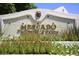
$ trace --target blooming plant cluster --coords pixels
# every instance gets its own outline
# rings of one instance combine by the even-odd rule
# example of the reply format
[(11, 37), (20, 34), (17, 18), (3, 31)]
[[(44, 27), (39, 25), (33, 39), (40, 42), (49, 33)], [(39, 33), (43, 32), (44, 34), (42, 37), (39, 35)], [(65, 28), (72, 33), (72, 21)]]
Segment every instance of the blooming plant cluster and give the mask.
[(75, 44), (74, 44), (70, 46), (59, 44), (55, 44), (54, 42), (52, 49), (52, 54), (59, 55), (79, 55), (79, 45)]

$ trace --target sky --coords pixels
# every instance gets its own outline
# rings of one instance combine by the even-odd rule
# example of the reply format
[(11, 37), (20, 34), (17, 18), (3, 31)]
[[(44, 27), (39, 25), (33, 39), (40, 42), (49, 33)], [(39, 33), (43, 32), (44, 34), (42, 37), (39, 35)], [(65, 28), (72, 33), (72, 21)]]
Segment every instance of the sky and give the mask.
[(79, 3), (35, 3), (35, 5), (39, 8), (48, 9), (52, 9), (52, 10), (57, 8), (61, 6), (64, 6), (67, 10), (69, 13), (78, 14), (79, 14)]

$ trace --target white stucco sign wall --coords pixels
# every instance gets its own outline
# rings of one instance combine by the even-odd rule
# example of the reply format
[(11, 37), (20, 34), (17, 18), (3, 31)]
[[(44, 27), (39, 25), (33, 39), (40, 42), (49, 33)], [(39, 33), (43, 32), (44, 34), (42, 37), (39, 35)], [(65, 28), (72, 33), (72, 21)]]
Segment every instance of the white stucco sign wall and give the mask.
[[(19, 36), (21, 32), (20, 33), (21, 25), (25, 26), (24, 30), (28, 31), (29, 28), (29, 32), (30, 31), (34, 29), (37, 30), (37, 28), (40, 32), (41, 33), (45, 31), (51, 30), (52, 32), (52, 30), (55, 31), (60, 32), (65, 30), (70, 26), (74, 27), (72, 26), (75, 25), (75, 21), (77, 26), (79, 25), (77, 23), (79, 22), (78, 17), (79, 16), (74, 16), (73, 14), (73, 16), (67, 12), (65, 8), (63, 7), (59, 7), (61, 8), (57, 8), (56, 10), (40, 9), (35, 9), (27, 10), (23, 11), (10, 14), (2, 15), (0, 15), (0, 32), (4, 33), (3, 34), (3, 36)], [(30, 27), (31, 25), (31, 29)]]

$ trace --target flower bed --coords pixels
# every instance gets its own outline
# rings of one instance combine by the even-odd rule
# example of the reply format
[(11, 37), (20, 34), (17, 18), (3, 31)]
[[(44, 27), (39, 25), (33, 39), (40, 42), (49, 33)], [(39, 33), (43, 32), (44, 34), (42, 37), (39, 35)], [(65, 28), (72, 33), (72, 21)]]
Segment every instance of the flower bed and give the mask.
[(8, 38), (4, 38), (3, 40), (0, 40), (0, 54), (51, 54), (66, 55), (79, 55), (79, 45), (77, 44), (72, 44), (72, 46), (67, 46), (69, 45), (65, 46), (67, 45), (57, 43), (57, 44), (51, 42), (54, 41), (52, 42), (57, 41), (78, 41), (79, 39), (79, 35), (77, 32), (77, 34), (73, 32), (75, 31), (70, 31), (68, 32), (70, 33), (64, 32), (62, 36), (62, 33), (61, 35), (53, 34), (47, 34), (47, 35), (32, 33), (26, 33), (28, 34), (24, 33), (19, 37), (17, 38), (13, 37), (12, 39)]
[(0, 45), (0, 54), (50, 54), (52, 46), (51, 42), (49, 41), (45, 41), (47, 42), (43, 41), (33, 41), (19, 40), (4, 40)]
[(52, 50), (52, 54), (61, 55), (79, 55), (79, 45), (73, 44), (72, 46), (68, 46), (61, 44), (53, 44)]
[(3, 41), (0, 45), (0, 54), (47, 54), (60, 55), (79, 55), (79, 45), (75, 44), (70, 45), (72, 46), (66, 45), (65, 45), (58, 43), (53, 43), (50, 41), (33, 41), (19, 40), (3, 40)]

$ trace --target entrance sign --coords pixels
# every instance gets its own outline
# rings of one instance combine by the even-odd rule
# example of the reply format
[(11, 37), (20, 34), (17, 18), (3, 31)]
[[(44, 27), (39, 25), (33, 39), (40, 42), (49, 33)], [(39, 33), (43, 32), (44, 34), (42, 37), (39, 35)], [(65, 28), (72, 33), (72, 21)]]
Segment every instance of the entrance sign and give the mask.
[(0, 15), (0, 33), (4, 33), (3, 34), (4, 37), (11, 36), (18, 36), (22, 33), (28, 33), (26, 32), (31, 33), (32, 32), (42, 34), (50, 34), (59, 33), (64, 32), (62, 31), (69, 29), (67, 28), (76, 26), (78, 27), (79, 26), (79, 22), (78, 24), (79, 20), (79, 16), (77, 15), (72, 15), (69, 13), (68, 12), (64, 7), (60, 7), (54, 10), (42, 9), (35, 9), (27, 10), (23, 11), (10, 14), (2, 15)]

